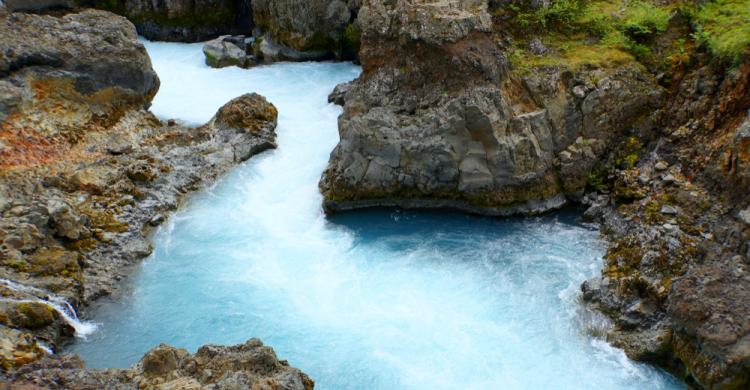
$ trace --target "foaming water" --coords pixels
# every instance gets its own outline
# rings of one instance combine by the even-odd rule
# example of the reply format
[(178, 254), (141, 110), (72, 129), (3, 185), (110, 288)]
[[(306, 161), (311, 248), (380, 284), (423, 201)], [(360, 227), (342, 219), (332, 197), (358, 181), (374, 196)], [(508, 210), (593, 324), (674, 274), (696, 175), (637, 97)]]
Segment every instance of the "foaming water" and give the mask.
[(360, 69), (352, 65), (327, 63), (281, 64), (247, 70), (233, 68), (214, 70), (203, 66), (200, 45), (145, 43), (163, 83), (152, 108), (157, 115), (199, 124), (209, 119), (220, 105), (239, 94), (254, 91), (267, 96), (279, 109), (279, 148), (241, 165), (212, 188), (198, 195), (154, 236), (155, 252), (132, 279), (132, 289), (125, 298), (101, 303), (93, 312), (93, 319), (101, 324), (97, 333), (71, 347), (93, 367), (122, 367), (131, 365), (154, 345), (164, 342), (193, 350), (204, 343), (233, 344), (258, 336), (275, 349), (280, 357), (311, 375), (319, 389), (461, 389), (540, 388), (673, 389), (682, 386), (664, 372), (628, 360), (622, 352), (586, 335), (585, 326), (580, 323), (579, 284), (600, 271), (602, 248), (595, 231), (576, 224), (572, 213), (545, 218), (500, 220), (460, 214), (374, 210), (345, 214), (327, 220), (321, 212), (317, 182), (338, 139), (336, 121), (341, 109), (326, 103), (326, 96), (337, 83), (355, 78)]

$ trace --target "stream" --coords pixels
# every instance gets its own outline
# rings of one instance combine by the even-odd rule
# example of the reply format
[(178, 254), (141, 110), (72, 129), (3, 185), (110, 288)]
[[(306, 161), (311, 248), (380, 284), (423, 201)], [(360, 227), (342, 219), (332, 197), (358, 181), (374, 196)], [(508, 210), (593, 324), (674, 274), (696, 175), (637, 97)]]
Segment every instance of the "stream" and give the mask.
[(356, 78), (361, 69), (349, 63), (282, 63), (245, 70), (236, 68), (211, 69), (204, 65), (200, 44), (145, 43), (162, 84), (151, 109), (157, 116), (197, 124), (205, 122), (227, 101), (246, 92), (258, 92), (279, 108), (278, 150), (267, 152), (237, 167), (213, 186), (197, 194), (153, 236), (155, 250), (131, 278), (125, 296), (96, 302), (87, 319), (98, 324), (97, 331), (67, 349), (82, 356), (90, 367), (129, 367), (153, 346), (163, 342), (193, 351), (202, 344), (236, 344), (258, 336), (282, 358), (311, 376), (319, 389), (679, 389), (685, 386), (661, 370), (629, 360), (622, 351), (589, 334), (604, 326), (604, 320), (585, 311), (580, 304), (580, 282), (600, 273), (604, 248), (595, 229), (579, 224), (574, 210), (537, 218), (495, 219), (450, 212), (367, 210), (325, 218), (317, 183), (338, 140), (337, 119), (342, 109), (327, 103), (326, 97), (336, 84)]

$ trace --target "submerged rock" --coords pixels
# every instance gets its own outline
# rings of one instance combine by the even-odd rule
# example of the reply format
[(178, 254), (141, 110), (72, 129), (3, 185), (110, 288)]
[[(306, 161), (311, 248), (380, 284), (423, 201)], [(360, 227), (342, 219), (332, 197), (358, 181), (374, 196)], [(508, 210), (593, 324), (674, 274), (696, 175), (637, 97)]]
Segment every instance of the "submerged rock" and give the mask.
[(194, 354), (162, 344), (146, 353), (140, 361), (130, 369), (86, 370), (84, 364), (78, 357), (69, 355), (58, 358), (50, 358), (25, 366), (12, 376), (9, 381), (10, 388), (30, 388), (37, 385), (49, 390), (62, 389), (202, 389), (265, 389), (310, 390), (314, 388), (314, 381), (299, 370), (290, 366), (286, 361), (279, 360), (273, 350), (257, 339), (252, 339), (243, 344), (232, 346), (221, 346), (207, 345), (202, 347)]

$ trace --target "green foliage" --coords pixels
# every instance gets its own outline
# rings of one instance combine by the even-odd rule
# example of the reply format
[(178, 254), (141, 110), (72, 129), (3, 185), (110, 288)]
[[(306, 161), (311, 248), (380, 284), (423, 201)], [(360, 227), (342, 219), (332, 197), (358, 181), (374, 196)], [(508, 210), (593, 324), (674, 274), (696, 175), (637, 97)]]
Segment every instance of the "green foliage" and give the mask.
[(532, 9), (529, 1), (519, 1), (509, 4), (508, 7), (514, 14), (514, 19), (518, 27), (534, 29), (554, 29), (563, 32), (576, 32), (579, 28), (578, 20), (584, 15), (586, 5), (584, 0), (553, 0), (548, 7), (540, 7), (536, 9)]
[(714, 0), (704, 2), (693, 14), (696, 30), (694, 37), (700, 42), (706, 44), (712, 53), (723, 58), (736, 61), (743, 55), (747, 55), (750, 50), (750, 0)]

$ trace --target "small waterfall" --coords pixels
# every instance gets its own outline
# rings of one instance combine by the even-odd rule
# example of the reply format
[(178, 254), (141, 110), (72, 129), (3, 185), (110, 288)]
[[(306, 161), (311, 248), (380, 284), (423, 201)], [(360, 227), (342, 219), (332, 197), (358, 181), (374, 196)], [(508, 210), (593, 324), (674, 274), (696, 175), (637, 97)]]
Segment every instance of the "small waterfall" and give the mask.
[(42, 289), (31, 286), (24, 285), (4, 278), (0, 278), (0, 285), (12, 291), (25, 294), (31, 296), (30, 298), (20, 299), (1, 297), (0, 302), (17, 303), (41, 303), (47, 305), (58, 313), (68, 325), (74, 328), (76, 336), (80, 338), (84, 338), (95, 331), (97, 327), (96, 324), (80, 320), (73, 306), (64, 298)]

